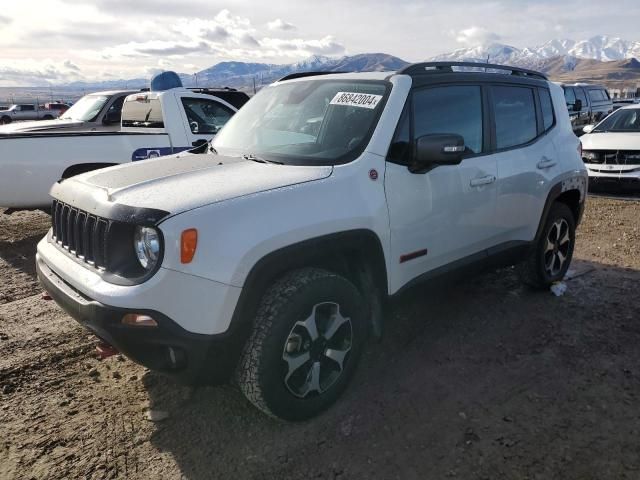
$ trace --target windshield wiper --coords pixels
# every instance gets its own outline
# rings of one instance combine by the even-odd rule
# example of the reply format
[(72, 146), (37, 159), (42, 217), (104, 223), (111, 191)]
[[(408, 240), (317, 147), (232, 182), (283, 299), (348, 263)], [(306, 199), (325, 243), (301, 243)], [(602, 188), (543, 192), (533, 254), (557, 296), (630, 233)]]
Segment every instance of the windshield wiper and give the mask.
[(243, 154), (242, 157), (243, 159), (253, 161), (260, 163), (264, 163), (283, 165), (283, 162), (276, 161), (274, 160), (270, 160), (255, 156), (254, 154)]

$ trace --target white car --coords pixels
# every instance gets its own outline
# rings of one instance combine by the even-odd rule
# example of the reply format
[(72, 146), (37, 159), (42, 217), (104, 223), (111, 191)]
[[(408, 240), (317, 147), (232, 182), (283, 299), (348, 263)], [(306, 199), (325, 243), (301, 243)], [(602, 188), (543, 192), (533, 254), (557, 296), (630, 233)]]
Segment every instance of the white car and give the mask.
[(448, 274), (486, 266), (518, 264), (524, 283), (542, 289), (563, 278), (569, 266), (586, 196), (587, 175), (570, 122), (562, 89), (535, 72), (510, 67), (471, 64), (503, 73), (453, 71), (470, 64), (426, 63), (409, 66), (398, 72), (352, 73), (286, 78), (260, 90), (219, 132), (207, 153), (161, 158), (84, 174), (53, 185), (52, 231), (38, 244), (37, 273), (44, 287), (75, 319), (129, 357), (150, 368), (193, 381), (225, 381), (233, 376), (249, 400), (264, 412), (290, 421), (315, 416), (337, 399), (348, 383), (370, 331), (380, 335), (385, 303), (409, 287)]
[(587, 167), (591, 186), (640, 187), (640, 105), (636, 104), (618, 109), (595, 126), (591, 125), (584, 128), (586, 134), (581, 137), (582, 147), (582, 158)]

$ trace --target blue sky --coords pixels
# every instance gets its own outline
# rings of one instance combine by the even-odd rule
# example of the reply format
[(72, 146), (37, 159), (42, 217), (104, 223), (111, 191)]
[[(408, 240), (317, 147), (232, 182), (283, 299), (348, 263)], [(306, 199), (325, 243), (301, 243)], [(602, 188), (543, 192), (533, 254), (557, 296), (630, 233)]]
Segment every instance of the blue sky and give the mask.
[(13, 1), (3, 0), (0, 14), (0, 86), (57, 83), (73, 80), (144, 77), (159, 69), (172, 69), (190, 73), (224, 60), (288, 63), (316, 54), (333, 56), (369, 52), (386, 52), (413, 62), (458, 48), (492, 42), (506, 43), (518, 47), (538, 45), (554, 38), (586, 39), (597, 34), (608, 34), (630, 40), (640, 40), (640, 0), (611, 0), (607, 2), (587, 0), (551, 1), (498, 0), (488, 1), (456, 0), (439, 1), (325, 0), (321, 2), (308, 0), (276, 1), (237, 0), (223, 2), (216, 0), (67, 0)]

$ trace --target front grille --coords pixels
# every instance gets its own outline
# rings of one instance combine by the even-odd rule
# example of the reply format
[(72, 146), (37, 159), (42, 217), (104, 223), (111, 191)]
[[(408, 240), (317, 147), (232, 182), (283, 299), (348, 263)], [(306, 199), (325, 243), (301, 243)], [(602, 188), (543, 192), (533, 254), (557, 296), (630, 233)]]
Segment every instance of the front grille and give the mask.
[(107, 236), (111, 225), (110, 221), (78, 209), (55, 199), (52, 206), (52, 241), (76, 257), (99, 269), (104, 269), (108, 263)]
[(583, 156), (584, 163), (595, 164), (618, 165), (640, 165), (640, 150), (594, 150), (589, 152), (592, 156), (592, 158), (587, 158)]

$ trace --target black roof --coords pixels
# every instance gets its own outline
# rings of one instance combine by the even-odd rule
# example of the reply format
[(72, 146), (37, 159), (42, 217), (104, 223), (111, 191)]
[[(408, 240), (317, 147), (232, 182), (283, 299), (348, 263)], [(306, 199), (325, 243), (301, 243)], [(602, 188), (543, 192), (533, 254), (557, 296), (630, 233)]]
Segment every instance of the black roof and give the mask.
[(409, 65), (397, 71), (396, 74), (405, 74), (410, 76), (438, 73), (464, 73), (464, 71), (454, 71), (453, 67), (478, 69), (479, 67), (485, 70), (498, 70), (507, 71), (514, 76), (547, 80), (549, 79), (542, 73), (518, 67), (494, 64), (474, 62), (423, 62)]

